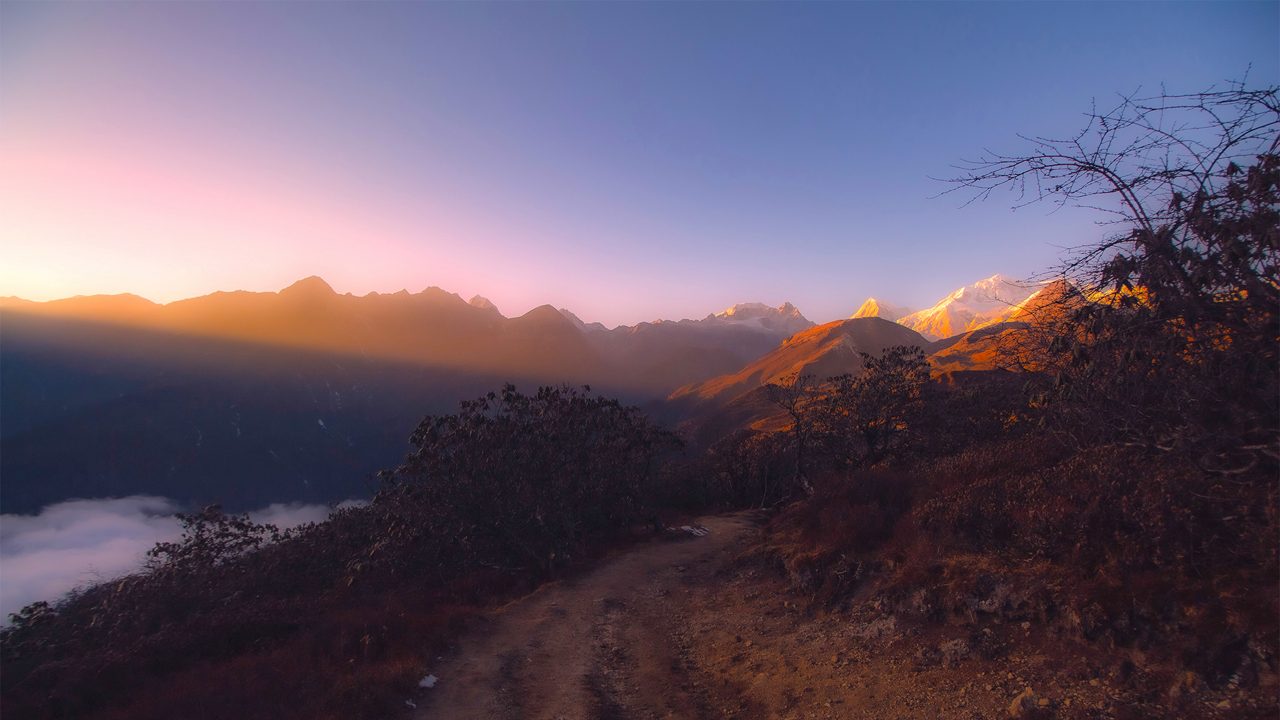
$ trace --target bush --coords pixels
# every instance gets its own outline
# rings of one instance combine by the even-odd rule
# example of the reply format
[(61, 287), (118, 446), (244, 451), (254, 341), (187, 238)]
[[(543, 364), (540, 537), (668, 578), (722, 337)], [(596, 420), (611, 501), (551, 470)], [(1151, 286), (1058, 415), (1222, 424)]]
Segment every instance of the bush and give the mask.
[(506, 564), (515, 561), (533, 569), (548, 569), (578, 551), (584, 539), (607, 537), (654, 518), (656, 462), (660, 455), (678, 446), (676, 437), (653, 426), (638, 409), (623, 406), (614, 400), (590, 397), (570, 388), (542, 388), (533, 396), (520, 395), (510, 384), (501, 391), (463, 404), (459, 414), (426, 418), (411, 437), (411, 451), (399, 468), (383, 474), (383, 487), (373, 502), (376, 507), (389, 506), (397, 509), (387, 533), (389, 543), (401, 536), (416, 537), (425, 532), (448, 543), (448, 563)]
[(384, 474), (384, 485), (369, 505), (336, 510), (328, 520), (284, 532), (211, 507), (183, 517), (183, 539), (157, 545), (142, 573), (90, 588), (55, 605), (40, 602), (24, 609), (0, 635), (0, 668), (4, 678), (3, 711), (6, 717), (207, 717), (279, 717), (283, 707), (297, 717), (386, 717), (402, 701), (431, 646), (466, 608), (523, 587), (593, 542), (613, 538), (656, 512), (652, 484), (656, 459), (676, 445), (674, 437), (654, 427), (636, 409), (567, 388), (545, 388), (528, 397), (510, 387), (463, 405), (459, 414), (425, 418), (412, 438), (413, 449), (400, 467)]

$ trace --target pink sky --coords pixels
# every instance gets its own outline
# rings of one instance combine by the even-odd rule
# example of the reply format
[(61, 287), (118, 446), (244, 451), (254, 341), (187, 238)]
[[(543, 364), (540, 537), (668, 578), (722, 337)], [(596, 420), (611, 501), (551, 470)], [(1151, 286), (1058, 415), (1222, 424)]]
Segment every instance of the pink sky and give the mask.
[(794, 303), (815, 322), (847, 316), (868, 296), (921, 308), (956, 288), (996, 272), (1023, 278), (1052, 268), (1064, 247), (1098, 240), (1094, 213), (1034, 208), (1012, 214), (1006, 197), (962, 209), (960, 198), (934, 199), (953, 164), (986, 148), (1017, 150), (1017, 133), (1069, 134), (1093, 99), (1168, 81), (1176, 91), (1196, 91), (1249, 70), (1258, 85), (1280, 80), (1275, 3), (1103, 4), (623, 4), (0, 2), (0, 294), (40, 300), (83, 294), (131, 292), (160, 302), (225, 290), (277, 290), (306, 275), (321, 275), (341, 293), (441, 287), (466, 297), (482, 293), (509, 316), (549, 303), (608, 324), (702, 316), (739, 302)]

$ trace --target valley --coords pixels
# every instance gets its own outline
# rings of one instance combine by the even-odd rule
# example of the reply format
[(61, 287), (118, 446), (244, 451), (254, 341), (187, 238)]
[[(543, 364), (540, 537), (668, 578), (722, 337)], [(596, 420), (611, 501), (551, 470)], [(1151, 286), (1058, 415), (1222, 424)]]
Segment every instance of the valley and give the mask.
[[(162, 305), (134, 296), (95, 296), (36, 304), (11, 298), (0, 303), (0, 411), (6, 419), (0, 431), (0, 472), (7, 479), (0, 500), (3, 512), (29, 513), (61, 499), (161, 495), (191, 507), (216, 502), (231, 510), (247, 510), (275, 502), (333, 502), (369, 495), (375, 473), (399, 461), (407, 434), (424, 414), (449, 411), (459, 403), (509, 381), (529, 390), (540, 385), (587, 384), (602, 393), (638, 403), (671, 427), (687, 423), (700, 438), (760, 420), (771, 412), (752, 391), (798, 372), (824, 377), (858, 370), (858, 351), (877, 353), (892, 344), (932, 345), (929, 339), (883, 320), (862, 318), (816, 326), (791, 305), (740, 304), (697, 320), (659, 321), (609, 329), (547, 305), (510, 319), (482, 297), (468, 301), (435, 287), (416, 293), (340, 295), (321, 279), (311, 276), (275, 293), (224, 292)], [(995, 323), (1002, 300), (982, 294), (992, 279), (947, 295), (934, 310), (970, 317), (975, 301)], [(730, 426), (700, 430), (711, 416), (730, 419)]]
[(1280, 716), (1280, 34), (1278, 0), (1159, 3), (637, 2), (111, 2), (0, 0), (0, 719), (29, 720), (1271, 720)]

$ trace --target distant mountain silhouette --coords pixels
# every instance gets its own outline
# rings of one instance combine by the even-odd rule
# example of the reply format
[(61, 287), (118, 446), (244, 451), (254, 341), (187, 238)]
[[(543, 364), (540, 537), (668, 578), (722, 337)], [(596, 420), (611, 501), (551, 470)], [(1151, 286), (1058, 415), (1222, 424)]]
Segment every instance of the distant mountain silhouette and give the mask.
[(492, 302), (477, 295), (470, 302), (434, 286), (417, 293), (339, 295), (322, 279), (312, 275), (278, 292), (220, 292), (162, 305), (131, 295), (85, 296), (44, 303), (30, 303), (15, 299), (0, 306), (9, 312), (95, 321), (169, 333), (265, 344), (479, 372), (541, 377), (551, 381), (600, 384), (643, 395), (664, 396), (676, 387), (732, 370), (768, 351), (791, 334), (814, 325), (789, 303), (775, 309), (758, 303), (741, 304), (699, 320), (659, 321), (609, 329), (598, 323), (586, 324), (571, 312), (545, 305), (513, 319), (502, 316)]
[(794, 333), (814, 326), (790, 302), (776, 308), (757, 303), (744, 303), (697, 320), (647, 322), (607, 330), (596, 328), (588, 334), (588, 340), (610, 365), (626, 372), (634, 384), (665, 396), (674, 388), (733, 371), (775, 348)]
[(326, 502), (367, 494), (369, 475), (400, 460), (409, 433), (425, 413), (451, 411), (461, 397), (476, 396), (509, 379), (530, 386), (537, 378), (501, 376), (364, 357), (5, 311), (0, 339), (0, 510), (24, 513), (65, 498), (157, 494), (191, 504), (219, 502), (236, 511), (284, 501)]
[(37, 304), (10, 297), (0, 302), (4, 331), (0, 338), (0, 476), (0, 510), (25, 511), (72, 496), (95, 497), (149, 492), (192, 502), (220, 501), (234, 509), (292, 500), (337, 500), (364, 492), (366, 475), (399, 462), (407, 437), (423, 414), (452, 411), (458, 402), (512, 381), (528, 389), (540, 384), (585, 384), (635, 403), (662, 398), (677, 386), (731, 371), (773, 348), (796, 328), (812, 326), (795, 308), (746, 305), (696, 321), (661, 321), (610, 330), (544, 304), (516, 318), (506, 318), (484, 297), (468, 301), (438, 288), (359, 296), (336, 293), (321, 277), (308, 277), (278, 292), (221, 292), (162, 305), (131, 295), (88, 296)]
[[(192, 502), (222, 502), (234, 509), (273, 502), (338, 500), (367, 491), (363, 478), (400, 460), (406, 438), (424, 414), (451, 411), (457, 403), (511, 381), (528, 389), (541, 384), (584, 384), (629, 402), (646, 403), (670, 423), (684, 422), (705, 434), (767, 420), (777, 409), (769, 407), (760, 388), (796, 373), (824, 377), (861, 370), (860, 351), (876, 354), (893, 345), (917, 345), (929, 352), (936, 373), (993, 369), (1010, 334), (1073, 296), (1070, 286), (1049, 284), (1012, 303), (999, 276), (954, 293), (935, 307), (895, 321), (868, 316), (815, 326), (792, 305), (740, 304), (697, 320), (657, 321), (609, 329), (547, 304), (509, 319), (483, 296), (467, 301), (440, 288), (358, 296), (336, 293), (321, 277), (307, 277), (278, 292), (222, 292), (161, 305), (133, 295), (87, 296), (42, 303), (0, 297), (3, 329), (0, 339), (0, 510), (25, 512), (65, 498), (152, 493)], [(927, 316), (930, 332), (978, 323), (983, 328), (934, 343), (902, 323)], [(859, 314), (901, 312), (872, 299)]]

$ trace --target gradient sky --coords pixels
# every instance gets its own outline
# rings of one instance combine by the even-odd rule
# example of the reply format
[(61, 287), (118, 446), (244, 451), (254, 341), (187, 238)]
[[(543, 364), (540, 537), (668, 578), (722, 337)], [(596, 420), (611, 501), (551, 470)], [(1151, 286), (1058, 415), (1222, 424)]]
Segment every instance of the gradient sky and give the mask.
[(1078, 128), (1089, 105), (1141, 87), (1193, 91), (1248, 73), (1254, 86), (1280, 82), (1280, 3), (946, 4), (516, 3), (26, 3), (0, 2), (0, 294), (46, 299), (76, 294), (134, 292), (161, 302), (222, 289), (276, 290), (305, 275), (322, 274), (339, 292), (418, 290), (430, 285), (489, 297), (509, 316), (548, 302), (610, 324), (702, 315), (739, 301), (794, 302), (816, 322), (847, 316), (868, 294), (901, 304), (929, 305), (948, 290), (996, 272), (1025, 277), (1051, 267), (1066, 247), (1101, 236), (1092, 213), (1032, 207), (1011, 213), (1009, 197), (963, 208), (957, 196), (932, 199), (952, 164), (983, 149), (1019, 149), (1014, 133), (1063, 134)]

